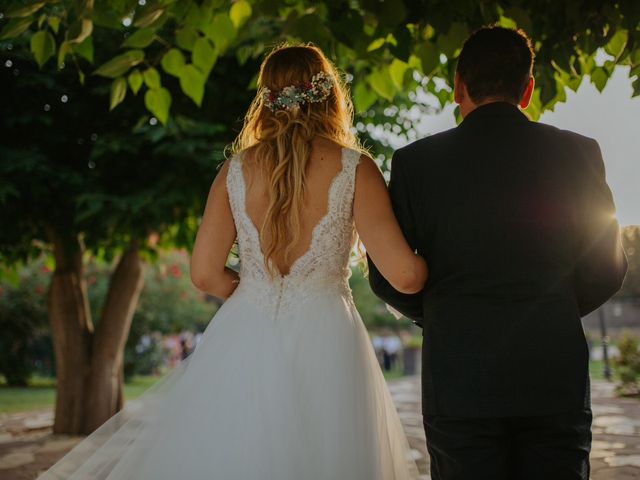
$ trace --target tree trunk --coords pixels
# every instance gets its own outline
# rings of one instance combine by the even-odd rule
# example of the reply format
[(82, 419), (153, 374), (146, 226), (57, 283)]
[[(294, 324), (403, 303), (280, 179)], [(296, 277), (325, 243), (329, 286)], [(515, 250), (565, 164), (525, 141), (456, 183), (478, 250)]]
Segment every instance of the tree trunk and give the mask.
[(92, 432), (119, 410), (123, 405), (122, 382), (122, 373), (124, 349), (129, 332), (131, 323), (143, 285), (143, 268), (138, 253), (138, 242), (132, 242), (131, 246), (122, 256), (115, 271), (112, 275), (104, 308), (93, 337), (90, 373), (88, 382), (86, 402), (87, 408), (83, 429), (84, 433)]
[(82, 431), (84, 413), (86, 382), (88, 376), (91, 339), (93, 328), (90, 312), (86, 286), (83, 276), (82, 258), (84, 250), (83, 244), (77, 235), (64, 233), (51, 229), (49, 235), (53, 245), (56, 265), (49, 291), (49, 311), (56, 362), (57, 382), (57, 391), (53, 432), (58, 433), (78, 434)]
[(123, 354), (133, 316), (143, 285), (142, 264), (139, 258), (137, 242), (132, 242), (130, 249), (123, 254), (110, 280), (109, 289), (100, 321), (95, 330), (91, 319), (86, 283), (83, 276), (83, 259), (84, 247), (78, 235), (64, 232), (51, 228), (49, 234), (53, 248), (56, 265), (49, 292), (49, 311), (56, 362), (57, 386), (54, 427), (54, 433), (75, 434), (89, 434), (122, 408), (124, 400), (123, 387)]

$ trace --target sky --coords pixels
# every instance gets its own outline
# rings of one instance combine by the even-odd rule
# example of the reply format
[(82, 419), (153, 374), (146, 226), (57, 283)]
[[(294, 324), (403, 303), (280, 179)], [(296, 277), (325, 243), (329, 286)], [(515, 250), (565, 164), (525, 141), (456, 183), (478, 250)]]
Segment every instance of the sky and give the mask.
[[(632, 98), (631, 81), (628, 77), (628, 67), (618, 67), (601, 94), (585, 77), (577, 92), (567, 92), (567, 102), (556, 105), (555, 111), (545, 113), (539, 121), (573, 131), (596, 139), (599, 143), (602, 151), (607, 173), (607, 179), (613, 193), (617, 208), (617, 214), (621, 225), (640, 225), (640, 96)], [(456, 126), (453, 112), (454, 106), (448, 106), (439, 114), (426, 116), (421, 119), (420, 133), (425, 135), (435, 133)]]

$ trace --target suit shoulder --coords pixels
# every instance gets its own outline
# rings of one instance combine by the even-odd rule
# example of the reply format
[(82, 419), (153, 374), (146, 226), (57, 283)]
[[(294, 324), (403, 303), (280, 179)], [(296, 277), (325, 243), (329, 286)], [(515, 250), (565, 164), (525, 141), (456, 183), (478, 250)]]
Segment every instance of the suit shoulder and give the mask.
[(436, 133), (415, 141), (397, 150), (394, 158), (402, 158), (402, 163), (407, 163), (411, 164), (415, 162), (422, 162), (430, 158), (432, 153), (448, 145), (455, 139), (456, 127), (448, 130)]
[(541, 140), (551, 148), (565, 152), (565, 161), (572, 165), (574, 174), (578, 175), (587, 171), (600, 175), (604, 175), (604, 164), (601, 150), (597, 141), (590, 137), (568, 130), (563, 129), (543, 123), (531, 122), (533, 128), (542, 133)]
[(595, 139), (569, 130), (563, 129), (547, 124), (539, 122), (530, 122), (530, 124), (534, 129), (548, 137), (555, 140), (568, 143), (585, 148), (593, 148), (598, 147), (599, 149), (598, 143)]

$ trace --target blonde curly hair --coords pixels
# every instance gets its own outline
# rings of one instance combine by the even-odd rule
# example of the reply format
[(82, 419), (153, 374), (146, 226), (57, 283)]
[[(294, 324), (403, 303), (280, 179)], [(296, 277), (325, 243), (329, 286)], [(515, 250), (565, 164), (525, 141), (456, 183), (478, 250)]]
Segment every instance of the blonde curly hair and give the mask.
[[(293, 248), (300, 239), (302, 210), (304, 205), (307, 166), (314, 138), (321, 137), (332, 141), (341, 146), (363, 151), (352, 129), (353, 119), (353, 107), (346, 84), (337, 70), (320, 49), (310, 44), (294, 45), (285, 44), (275, 48), (262, 62), (258, 82), (258, 92), (245, 116), (243, 128), (230, 149), (234, 154), (251, 149), (253, 157), (262, 168), (268, 181), (269, 203), (265, 217), (260, 229), (260, 238), (267, 268), (274, 276), (279, 273), (274, 261), (277, 253), (288, 263)], [(307, 84), (321, 71), (333, 84), (327, 97), (323, 101), (302, 103), (298, 108), (271, 110), (265, 103), (263, 92), (265, 88), (277, 93), (285, 87)]]

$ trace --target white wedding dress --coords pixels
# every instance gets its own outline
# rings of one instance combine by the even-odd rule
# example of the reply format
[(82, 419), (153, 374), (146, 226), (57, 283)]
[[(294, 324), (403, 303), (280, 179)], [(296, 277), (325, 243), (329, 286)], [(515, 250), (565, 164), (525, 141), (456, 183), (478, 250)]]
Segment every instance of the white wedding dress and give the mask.
[(130, 480), (402, 480), (419, 478), (403, 429), (373, 351), (368, 334), (355, 307), (348, 284), (348, 265), (353, 233), (353, 194), (359, 153), (345, 148), (342, 153), (342, 168), (329, 189), (328, 211), (313, 231), (310, 249), (294, 263), (288, 275), (273, 280), (266, 272), (257, 230), (245, 211), (245, 189), (241, 155), (231, 159), (227, 179), (229, 198), (237, 229), (241, 266), (240, 285), (211, 321), (193, 354), (138, 400), (133, 401), (59, 461), (39, 478), (43, 479)]

